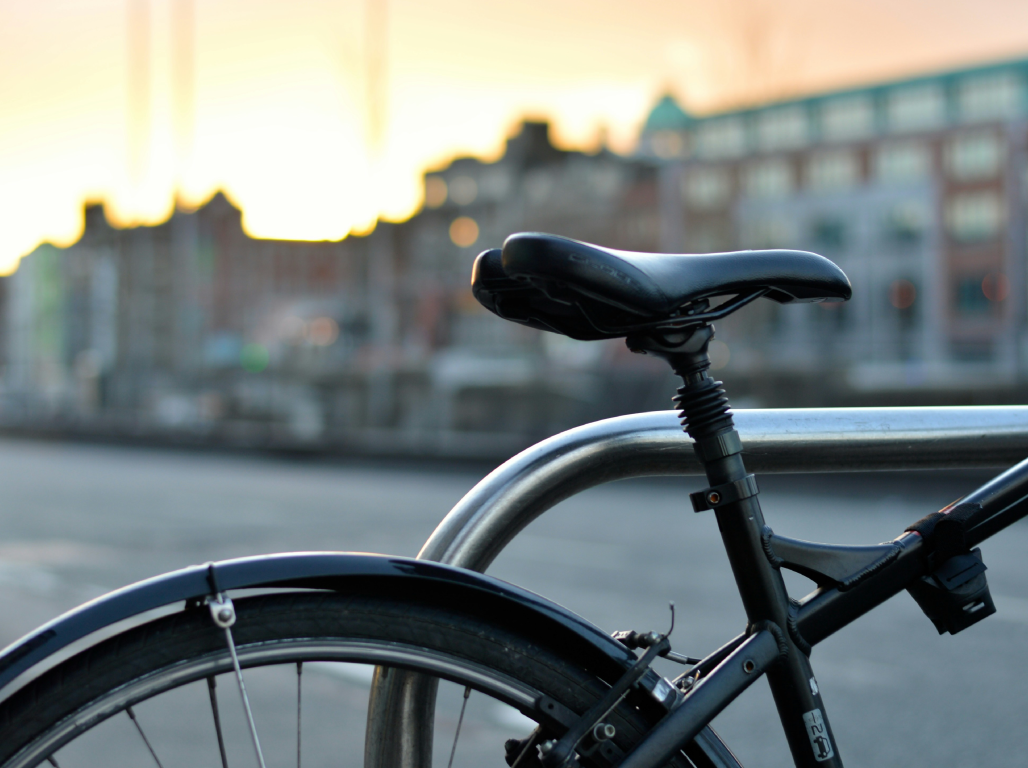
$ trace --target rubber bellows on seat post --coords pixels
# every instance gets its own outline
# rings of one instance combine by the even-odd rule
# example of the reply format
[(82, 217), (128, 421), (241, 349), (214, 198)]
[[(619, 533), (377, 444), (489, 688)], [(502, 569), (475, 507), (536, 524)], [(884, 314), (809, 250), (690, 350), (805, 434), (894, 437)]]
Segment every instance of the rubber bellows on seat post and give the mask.
[(729, 402), (721, 381), (713, 380), (704, 374), (703, 378), (695, 383), (687, 383), (679, 387), (673, 401), (679, 409), (679, 416), (683, 429), (695, 440), (722, 432), (733, 428), (734, 424), (730, 412)]
[(681, 342), (669, 334), (658, 337), (647, 335), (629, 336), (626, 341), (631, 351), (661, 356), (683, 380), (683, 385), (679, 387), (673, 401), (679, 409), (679, 417), (684, 430), (695, 440), (732, 429), (733, 425), (728, 399), (721, 382), (711, 379), (707, 372), (711, 364), (707, 352), (708, 345), (714, 334), (713, 326), (704, 325), (678, 333), (689, 333)]

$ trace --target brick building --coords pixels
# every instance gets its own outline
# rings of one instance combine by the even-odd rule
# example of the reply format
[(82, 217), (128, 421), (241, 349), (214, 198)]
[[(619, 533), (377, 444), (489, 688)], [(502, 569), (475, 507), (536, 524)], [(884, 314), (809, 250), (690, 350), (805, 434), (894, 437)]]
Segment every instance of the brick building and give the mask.
[(670, 96), (658, 101), (645, 124), (636, 156), (565, 151), (551, 144), (546, 123), (525, 122), (495, 162), (460, 157), (425, 174), (425, 206), (405, 223), (380, 223), (370, 235), (318, 243), (252, 239), (242, 229), (240, 212), (221, 194), (195, 211), (180, 210), (159, 226), (119, 229), (109, 226), (101, 206), (88, 206), (82, 240), (65, 250), (41, 245), (1, 287), (4, 368), (0, 396), (0, 425), (153, 435), (251, 445), (286, 445), (500, 457), (556, 430), (617, 413), (667, 407), (672, 378), (658, 362), (628, 354), (621, 342), (582, 343), (502, 322), (476, 304), (468, 280), (475, 255), (516, 231), (547, 231), (626, 250), (685, 252), (781, 247), (815, 250), (838, 262), (854, 281), (854, 299), (847, 304), (781, 306), (762, 300), (717, 325), (713, 367), (725, 370), (740, 405), (838, 405), (867, 403), (1008, 402), (1022, 399), (1028, 366), (1025, 188), (1028, 172), (1028, 64), (1025, 60), (816, 95), (701, 117), (689, 115)]
[(110, 226), (100, 205), (86, 207), (83, 238), (65, 250), (46, 245), (25, 257), (17, 273), (2, 282), (10, 294), (6, 313), (8, 353), (0, 418), (10, 424), (169, 433), (250, 444), (323, 444), (349, 448), (501, 455), (544, 435), (600, 415), (637, 408), (654, 370), (616, 344), (586, 345), (499, 321), (479, 306), (470, 293), (469, 278), (473, 257), (514, 231), (539, 228), (629, 249), (654, 250), (659, 246), (658, 181), (654, 163), (603, 152), (593, 155), (559, 150), (550, 143), (546, 124), (529, 122), (509, 140), (506, 153), (493, 164), (464, 157), (426, 175), (426, 207), (403, 224), (380, 223), (370, 235), (319, 243), (252, 239), (243, 232), (240, 212), (220, 193), (196, 211), (178, 210), (160, 226), (120, 229)]

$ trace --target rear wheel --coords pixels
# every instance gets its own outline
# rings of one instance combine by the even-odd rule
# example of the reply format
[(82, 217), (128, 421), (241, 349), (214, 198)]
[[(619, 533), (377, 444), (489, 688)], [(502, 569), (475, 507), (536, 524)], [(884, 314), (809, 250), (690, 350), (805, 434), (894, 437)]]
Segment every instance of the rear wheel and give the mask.
[[(378, 729), (377, 736), (395, 746), (407, 742), (433, 759), (418, 765), (504, 766), (524, 752), (519, 768), (538, 766), (533, 743), (560, 735), (569, 716), (585, 711), (612, 682), (583, 664), (575, 649), (554, 650), (518, 633), (449, 608), (404, 598), (303, 592), (236, 599), (237, 622), (232, 630), (266, 766), (381, 765), (372, 755), (383, 745), (364, 744), (372, 675), (397, 675), (408, 669), (439, 681), (434, 732), (414, 737)], [(258, 766), (256, 753), (223, 633), (215, 628), (205, 607), (170, 615), (120, 634), (54, 667), (0, 704), (0, 763), (7, 768), (29, 768), (49, 762), (63, 768), (136, 766)], [(673, 765), (721, 768), (737, 766), (730, 753), (708, 729)], [(654, 716), (626, 701), (608, 718), (616, 731), (613, 742), (623, 751), (638, 739)], [(584, 765), (610, 766), (610, 758), (598, 750), (583, 758)]]

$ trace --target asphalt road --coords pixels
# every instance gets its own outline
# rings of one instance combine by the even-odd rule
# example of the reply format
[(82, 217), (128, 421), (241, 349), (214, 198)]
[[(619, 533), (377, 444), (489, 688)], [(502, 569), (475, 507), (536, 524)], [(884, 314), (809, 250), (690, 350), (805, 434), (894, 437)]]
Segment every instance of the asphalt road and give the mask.
[[(485, 472), (482, 468), (346, 463), (0, 439), (0, 642), (8, 643), (53, 616), (107, 590), (165, 571), (212, 559), (288, 550), (355, 550), (413, 556), (441, 517)], [(982, 547), (999, 614), (957, 636), (940, 636), (905, 593), (816, 648), (812, 660), (843, 758), (849, 766), (1007, 766), (1028, 764), (1028, 658), (1028, 524), (1018, 524)], [(606, 629), (666, 629), (668, 600), (675, 600), (679, 619), (673, 638), (675, 650), (701, 656), (741, 630), (743, 617), (712, 516), (689, 512), (686, 493), (701, 487), (698, 479), (618, 482), (566, 501), (528, 528), (500, 557), (489, 572), (554, 599)], [(910, 522), (976, 486), (983, 476), (959, 473), (762, 478), (762, 499), (768, 523), (780, 534), (843, 543), (874, 543), (894, 537)], [(714, 726), (747, 766), (786, 766), (791, 764), (766, 685), (758, 683), (717, 720)], [(810, 584), (798, 577), (789, 582), (794, 595), (802, 595)]]

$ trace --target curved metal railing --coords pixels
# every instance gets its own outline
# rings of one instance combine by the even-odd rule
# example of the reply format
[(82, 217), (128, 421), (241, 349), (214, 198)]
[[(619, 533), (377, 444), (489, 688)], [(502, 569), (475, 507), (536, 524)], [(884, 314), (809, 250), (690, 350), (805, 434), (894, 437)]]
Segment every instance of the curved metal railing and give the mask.
[[(747, 470), (756, 473), (814, 472), (1007, 467), (1028, 456), (1028, 406), (968, 407), (739, 410), (733, 415), (742, 440)], [(630, 477), (703, 474), (701, 467), (673, 411), (660, 411), (608, 419), (563, 432), (523, 451), (493, 471), (468, 492), (440, 523), (417, 556), (483, 572), (508, 542), (526, 525), (560, 501), (590, 487)]]

